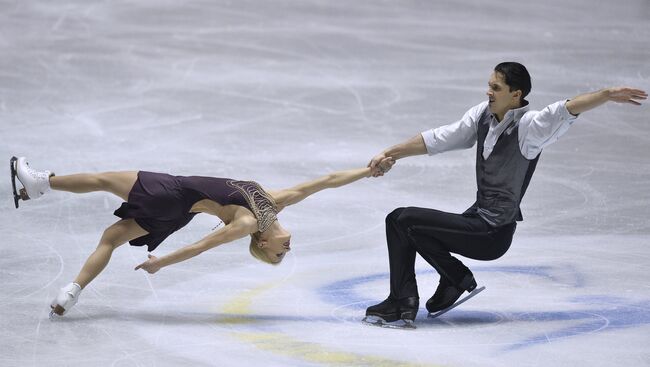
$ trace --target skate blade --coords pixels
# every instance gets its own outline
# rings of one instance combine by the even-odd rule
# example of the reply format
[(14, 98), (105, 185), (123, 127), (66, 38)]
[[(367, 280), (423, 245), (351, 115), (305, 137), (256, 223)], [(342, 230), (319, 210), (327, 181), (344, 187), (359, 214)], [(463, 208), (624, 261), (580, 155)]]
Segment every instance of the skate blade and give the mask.
[(475, 296), (479, 293), (483, 291), (487, 287), (483, 286), (479, 288), (476, 288), (466, 296), (463, 298), (459, 300), (447, 308), (436, 312), (437, 313), (430, 313), (426, 316), (429, 318), (434, 318), (438, 317), (447, 312), (451, 310), (470, 299)]
[(16, 208), (20, 207), (18, 202), (20, 198), (16, 190), (16, 186), (15, 181), (17, 172), (16, 169), (16, 165), (17, 159), (14, 155), (10, 160), (11, 184), (12, 183), (13, 193), (15, 205)]
[(10, 165), (11, 179), (13, 191), (14, 201), (16, 209), (19, 208), (19, 200), (25, 201), (30, 199), (24, 187), (17, 191), (16, 187), (17, 167), (17, 159), (15, 156), (10, 159)]
[(416, 329), (415, 324), (410, 320), (399, 320), (392, 322), (388, 322), (381, 318), (377, 316), (367, 316), (362, 319), (362, 323), (368, 325), (386, 328), (397, 329), (405, 329), (409, 330)]

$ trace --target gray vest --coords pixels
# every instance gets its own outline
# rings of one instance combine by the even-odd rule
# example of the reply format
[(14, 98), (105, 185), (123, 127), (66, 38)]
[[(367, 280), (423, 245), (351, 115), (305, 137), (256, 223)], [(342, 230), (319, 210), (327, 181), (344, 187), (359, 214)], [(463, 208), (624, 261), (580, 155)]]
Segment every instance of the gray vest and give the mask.
[(492, 226), (496, 227), (523, 220), (519, 205), (525, 193), (538, 161), (539, 155), (530, 161), (524, 157), (520, 151), (518, 137), (518, 127), (510, 127), (505, 130), (498, 139), (488, 159), (484, 159), (482, 154), (485, 139), (489, 129), (489, 122), (491, 115), (487, 107), (478, 123), (476, 164), (477, 194), (476, 202), (463, 214), (468, 215), (477, 214)]

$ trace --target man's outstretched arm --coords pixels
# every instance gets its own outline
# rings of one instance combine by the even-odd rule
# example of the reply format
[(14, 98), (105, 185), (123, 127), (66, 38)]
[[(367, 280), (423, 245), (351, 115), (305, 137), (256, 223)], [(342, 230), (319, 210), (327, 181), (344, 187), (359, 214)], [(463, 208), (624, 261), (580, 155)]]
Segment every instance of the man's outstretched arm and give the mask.
[(626, 87), (614, 87), (600, 90), (595, 92), (578, 95), (567, 102), (566, 105), (567, 110), (573, 115), (577, 115), (583, 112), (590, 110), (603, 104), (609, 101), (620, 103), (627, 103), (637, 105), (642, 104), (638, 101), (647, 99), (648, 95), (645, 91), (638, 89)]
[(458, 149), (466, 149), (472, 147), (476, 142), (476, 135), (477, 131), (476, 122), (487, 107), (487, 102), (483, 102), (468, 110), (461, 119), (453, 123), (433, 129), (425, 131), (399, 144), (392, 146), (373, 157), (368, 165), (371, 169), (371, 174), (375, 177), (383, 175), (386, 172), (395, 164), (396, 160), (407, 157), (427, 154), (431, 155)]
[[(390, 147), (372, 158), (368, 165), (371, 169), (373, 177), (381, 176), (392, 167), (396, 160), (407, 157), (417, 155), (422, 155), (427, 153), (426, 145), (421, 134), (419, 134), (399, 144)], [(383, 161), (384, 163), (380, 168), (379, 163)], [(392, 160), (386, 160), (389, 156)]]

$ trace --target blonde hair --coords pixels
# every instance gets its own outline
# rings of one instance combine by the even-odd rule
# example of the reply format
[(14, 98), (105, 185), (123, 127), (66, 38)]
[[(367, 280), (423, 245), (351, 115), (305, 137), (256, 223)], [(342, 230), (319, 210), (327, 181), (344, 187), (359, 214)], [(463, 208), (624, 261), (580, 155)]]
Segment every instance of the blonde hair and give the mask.
[(249, 251), (252, 256), (257, 259), (265, 263), (278, 266), (279, 262), (273, 262), (268, 256), (266, 252), (261, 249), (258, 245), (261, 237), (261, 232), (260, 231), (250, 234), (251, 238), (249, 247)]

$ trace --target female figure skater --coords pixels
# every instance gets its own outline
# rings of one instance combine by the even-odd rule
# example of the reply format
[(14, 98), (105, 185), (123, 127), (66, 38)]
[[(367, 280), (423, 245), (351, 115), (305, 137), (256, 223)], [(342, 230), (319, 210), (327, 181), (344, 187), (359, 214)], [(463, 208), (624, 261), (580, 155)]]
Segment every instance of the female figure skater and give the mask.
[[(212, 248), (251, 235), (249, 250), (254, 257), (266, 263), (279, 264), (290, 249), (291, 234), (277, 221), (277, 213), (288, 206), (294, 204), (323, 189), (342, 186), (372, 175), (370, 167), (335, 172), (284, 190), (267, 191), (255, 182), (220, 178), (191, 176), (187, 177), (142, 171), (91, 173), (56, 176), (48, 171), (36, 171), (30, 167), (25, 157), (13, 157), (10, 162), (16, 208), (19, 200), (37, 199), (51, 189), (79, 193), (106, 191), (116, 195), (126, 201), (113, 213), (122, 219), (105, 229), (96, 249), (88, 258), (74, 281), (62, 288), (51, 304), (51, 316), (66, 314), (76, 303), (81, 292), (107, 265), (113, 251), (127, 241), (134, 246), (148, 246), (148, 251), (152, 251), (171, 234), (188, 224), (197, 213), (205, 213), (217, 216), (226, 225), (196, 242), (161, 257), (148, 255), (148, 260), (137, 266), (135, 270), (142, 269), (152, 274), (166, 266), (186, 260)], [(380, 171), (393, 165), (392, 158), (388, 158), (379, 164)], [(16, 177), (24, 187), (17, 194), (15, 182)]]

